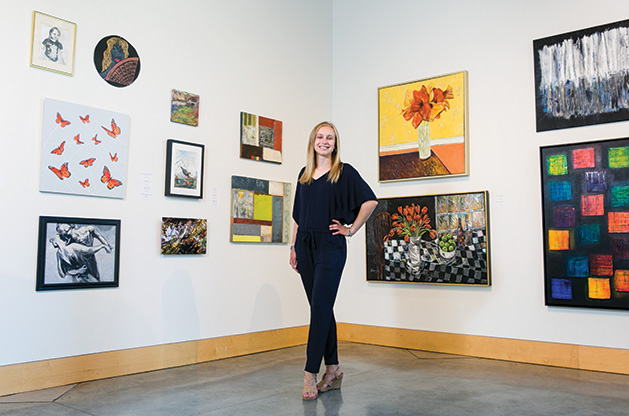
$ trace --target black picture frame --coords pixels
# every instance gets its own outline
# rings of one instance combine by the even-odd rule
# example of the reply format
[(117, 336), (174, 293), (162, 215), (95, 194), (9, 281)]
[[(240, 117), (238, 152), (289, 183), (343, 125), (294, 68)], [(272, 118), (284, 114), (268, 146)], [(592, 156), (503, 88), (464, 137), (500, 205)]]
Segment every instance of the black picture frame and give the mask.
[(201, 144), (186, 142), (168, 138), (167, 143), (165, 177), (165, 196), (203, 199), (204, 177), (204, 152), (205, 146)]
[(36, 287), (36, 291), (67, 289), (79, 289), (113, 287), (119, 287), (120, 230), (122, 221), (118, 219), (105, 219), (39, 216), (39, 232)]

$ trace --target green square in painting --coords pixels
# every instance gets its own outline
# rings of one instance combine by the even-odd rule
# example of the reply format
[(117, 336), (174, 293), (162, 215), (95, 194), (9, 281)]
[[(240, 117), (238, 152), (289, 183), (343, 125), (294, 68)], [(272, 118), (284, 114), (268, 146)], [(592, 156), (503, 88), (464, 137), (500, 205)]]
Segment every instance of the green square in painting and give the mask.
[(611, 189), (611, 203), (612, 207), (616, 207), (629, 206), (629, 186), (613, 186)]
[(259, 194), (254, 194), (254, 211), (253, 215), (255, 220), (268, 221), (272, 221), (273, 205), (273, 198), (271, 195)]
[(556, 155), (548, 156), (547, 160), (547, 164), (548, 174), (552, 176), (566, 175), (568, 173), (568, 169), (567, 158), (566, 154)]
[(629, 167), (629, 147), (618, 147), (614, 148), (610, 148), (608, 151), (609, 165), (610, 168), (624, 168)]

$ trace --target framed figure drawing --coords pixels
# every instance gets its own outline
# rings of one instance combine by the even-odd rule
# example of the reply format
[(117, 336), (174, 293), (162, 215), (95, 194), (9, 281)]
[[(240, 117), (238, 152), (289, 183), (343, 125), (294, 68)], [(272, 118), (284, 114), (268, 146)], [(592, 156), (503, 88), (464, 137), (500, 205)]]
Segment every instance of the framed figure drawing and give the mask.
[(383, 182), (469, 175), (467, 128), (467, 71), (384, 87), (378, 89), (379, 129), (379, 181)]
[(539, 39), (533, 42), (534, 56), (536, 111), (536, 130), (542, 131), (620, 121), (629, 119), (629, 100), (627, 92), (627, 81), (629, 77), (629, 49), (627, 45), (629, 37), (629, 19), (613, 23)]
[(618, 309), (629, 309), (629, 138), (617, 139), (540, 147), (544, 245), (545, 305)]
[(102, 219), (55, 217), (41, 216), (39, 220), (39, 233), (36, 290), (75, 289), (107, 287), (119, 287), (120, 220)]
[(367, 281), (382, 282), (423, 283), (477, 286), (489, 286), (491, 282), (489, 252), (488, 191), (482, 191), (461, 193), (390, 198), (378, 199), (378, 205), (366, 223)]
[(74, 57), (76, 30), (76, 24), (65, 20), (36, 11), (33, 11), (33, 19), (30, 60), (30, 66), (70, 76), (74, 75)]
[(180, 141), (172, 139), (168, 139), (167, 144), (165, 186), (165, 196), (172, 196), (203, 199), (204, 145)]

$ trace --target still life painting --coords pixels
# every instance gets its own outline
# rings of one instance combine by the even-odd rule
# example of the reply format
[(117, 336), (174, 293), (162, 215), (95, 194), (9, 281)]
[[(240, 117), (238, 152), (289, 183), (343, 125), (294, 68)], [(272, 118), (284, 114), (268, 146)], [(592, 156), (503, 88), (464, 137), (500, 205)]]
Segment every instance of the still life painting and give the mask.
[(629, 138), (624, 138), (541, 147), (540, 152), (541, 163), (544, 247), (545, 300), (547, 305), (619, 309), (629, 309)]
[(490, 277), (487, 191), (465, 193), (389, 198), (378, 199), (378, 205), (366, 223), (367, 281), (382, 282), (425, 283), (459, 285), (488, 286), (492, 283)]
[(383, 182), (404, 180), (469, 175), (467, 128), (467, 71), (385, 87), (378, 88), (379, 123), (379, 181)]

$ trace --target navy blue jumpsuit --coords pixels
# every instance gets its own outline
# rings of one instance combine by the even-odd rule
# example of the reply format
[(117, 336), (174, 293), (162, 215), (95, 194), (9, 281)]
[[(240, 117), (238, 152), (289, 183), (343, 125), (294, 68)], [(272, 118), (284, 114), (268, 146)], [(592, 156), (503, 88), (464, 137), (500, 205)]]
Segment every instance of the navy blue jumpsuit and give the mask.
[(298, 226), (295, 244), (297, 266), (310, 306), (311, 315), (307, 348), (307, 360), (305, 370), (311, 373), (318, 373), (323, 358), (326, 365), (338, 365), (337, 334), (333, 308), (347, 254), (345, 237), (341, 234), (333, 235), (329, 228), (334, 218), (342, 224), (353, 224), (362, 204), (367, 201), (377, 199), (370, 187), (352, 166), (345, 163), (338, 181), (334, 183), (328, 182), (328, 173), (307, 185), (297, 183), (293, 213), (293, 218)]

